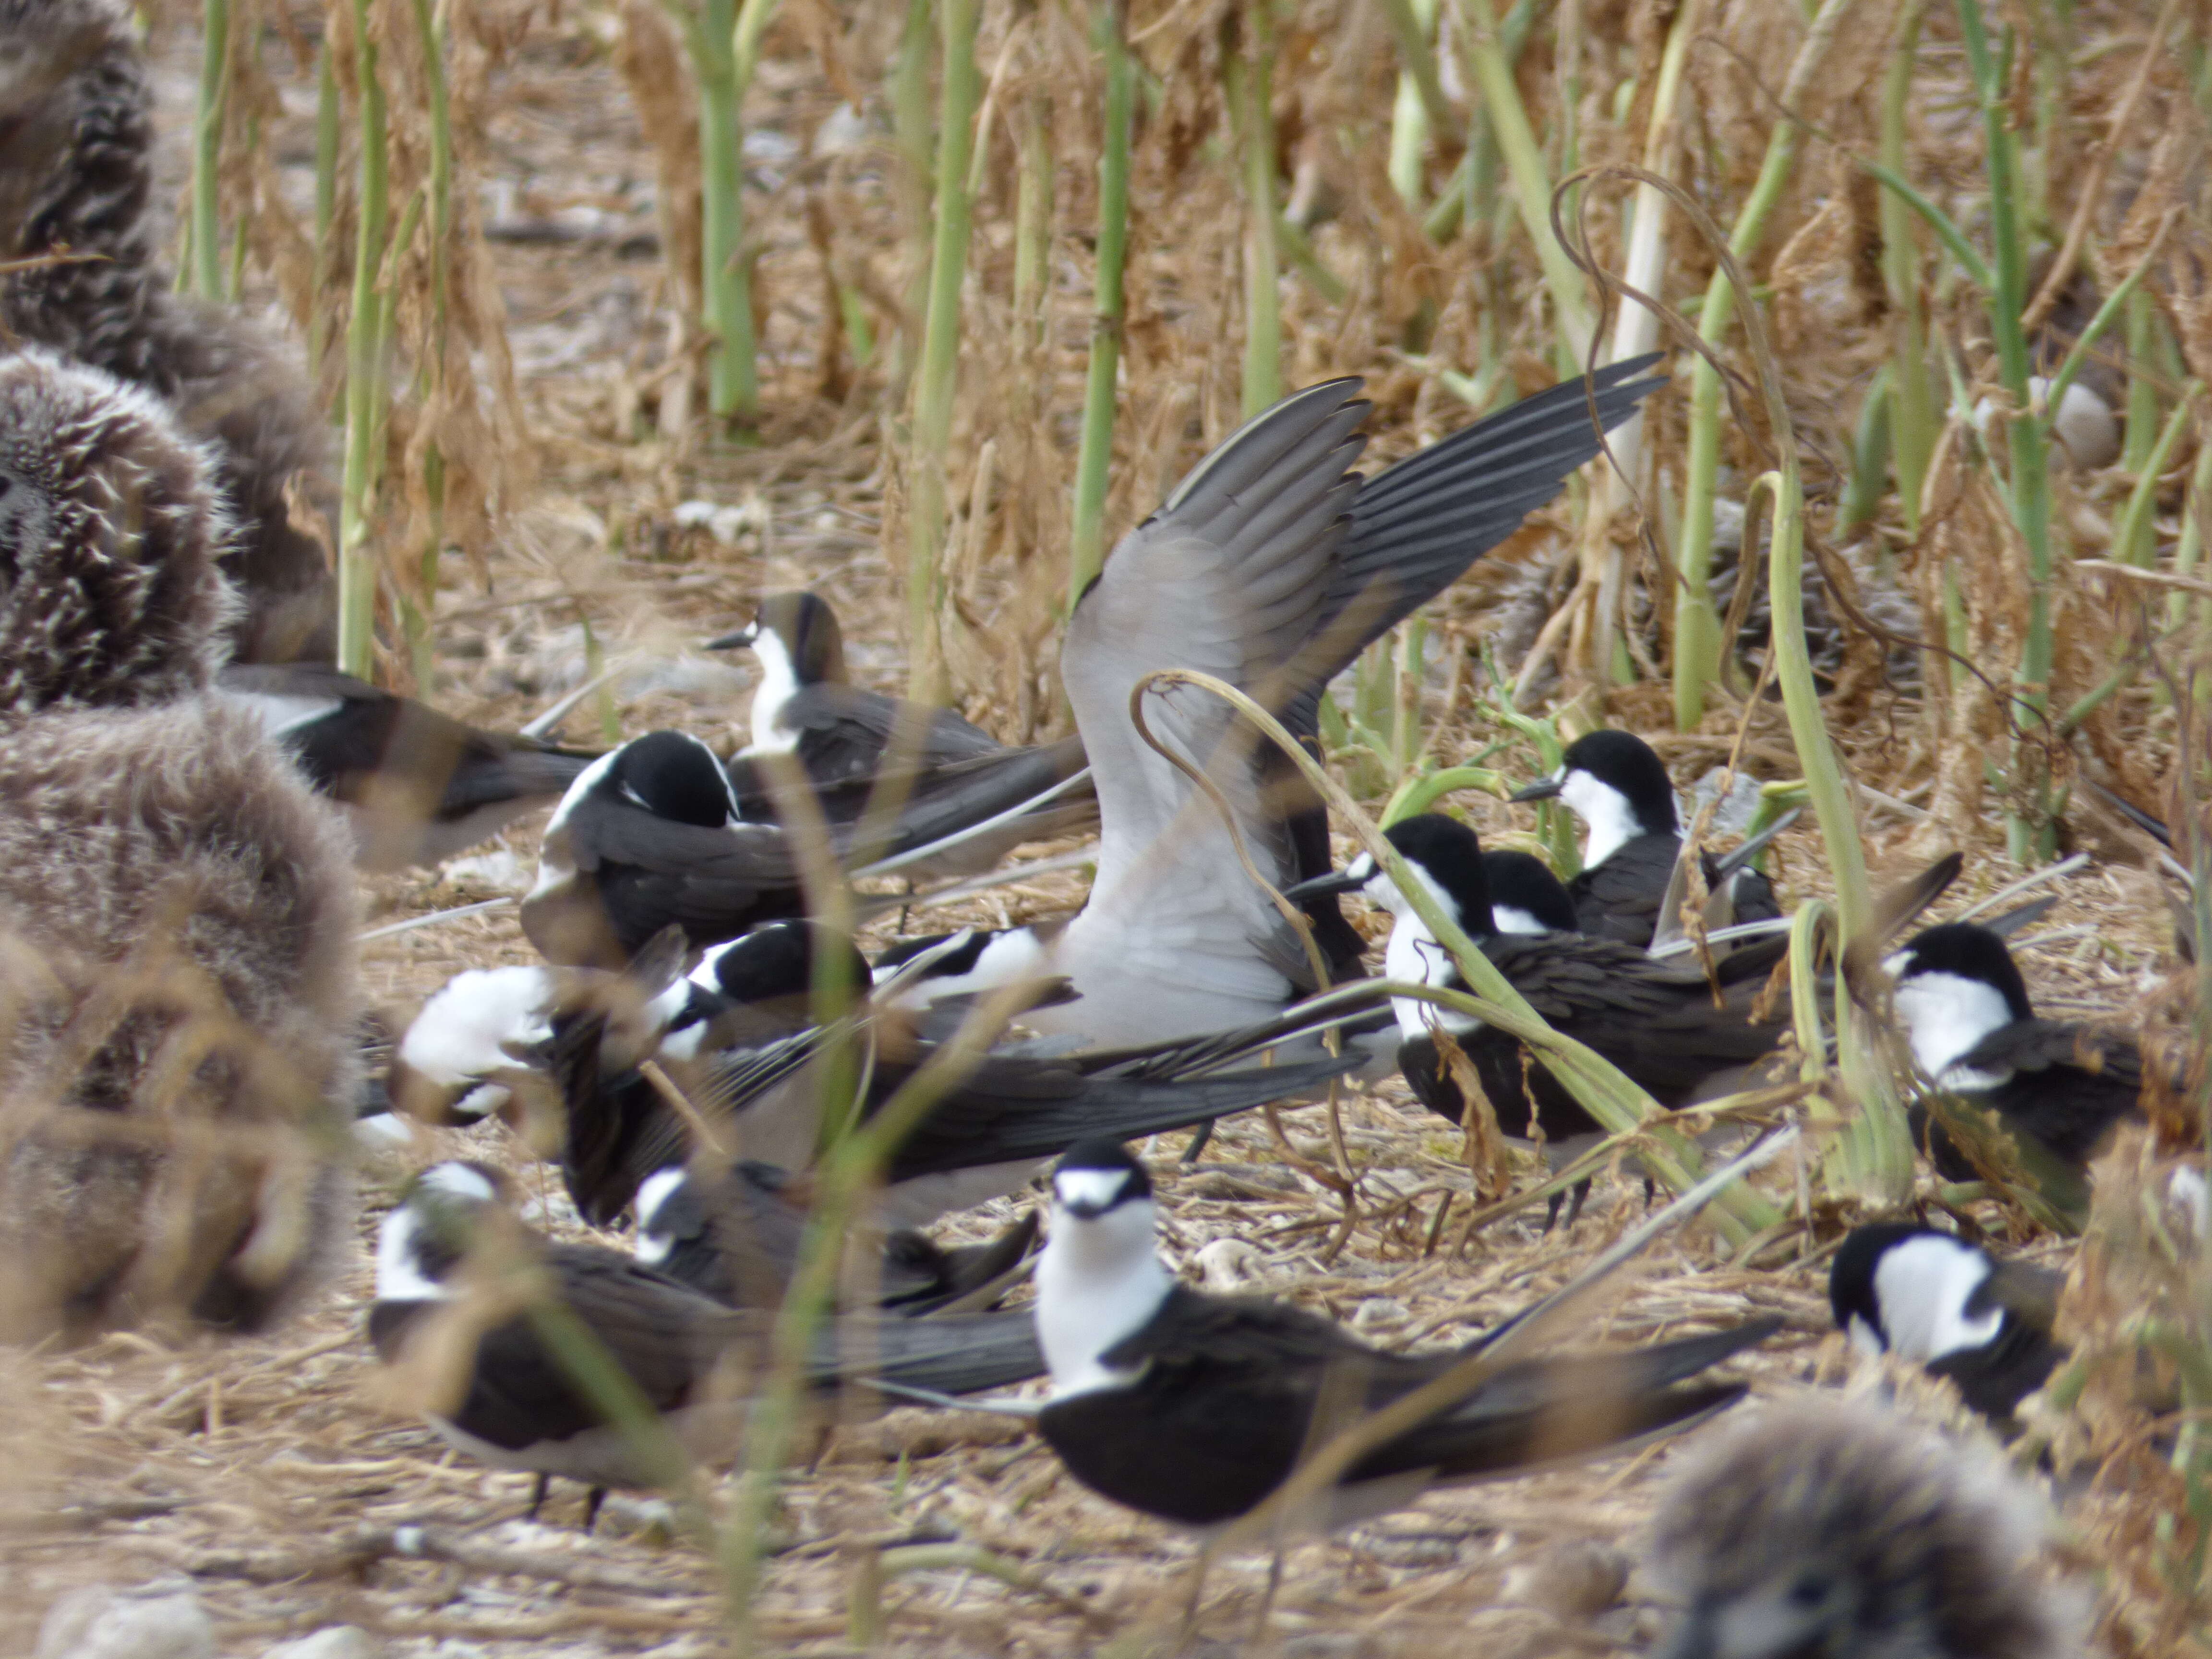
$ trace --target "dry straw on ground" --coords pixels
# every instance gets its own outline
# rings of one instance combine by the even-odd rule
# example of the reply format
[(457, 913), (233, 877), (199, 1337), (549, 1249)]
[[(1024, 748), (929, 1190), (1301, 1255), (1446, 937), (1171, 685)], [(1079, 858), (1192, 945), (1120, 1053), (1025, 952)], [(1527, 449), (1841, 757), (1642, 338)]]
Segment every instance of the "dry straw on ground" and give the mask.
[[(649, 4), (554, 9), (364, 7), (385, 52), (394, 126), (393, 213), (428, 180), (418, 16), (453, 39), (455, 236), (441, 252), (419, 229), (386, 272), (396, 296), (385, 508), (377, 522), (394, 592), (434, 606), (427, 687), (457, 714), (513, 725), (578, 681), (599, 652), (632, 665), (569, 720), (578, 739), (678, 724), (722, 744), (742, 731), (745, 676), (690, 650), (768, 588), (815, 586), (843, 615), (857, 672), (902, 682), (908, 310), (927, 255), (889, 108), (908, 7), (793, 0), (770, 23), (744, 111), (763, 416), (743, 443), (709, 428), (699, 324), (690, 94), (677, 42)], [(588, 1544), (565, 1492), (530, 1526), (527, 1483), (449, 1454), (382, 1392), (361, 1334), (366, 1261), (272, 1337), (231, 1346), (123, 1335), (76, 1352), (0, 1356), (0, 1648), (27, 1652), (41, 1608), (69, 1586), (176, 1576), (198, 1590), (225, 1652), (343, 1621), (386, 1638), (394, 1653), (507, 1656), (717, 1650), (714, 1576), (691, 1547), (619, 1501)], [(1966, 886), (1986, 892), (2009, 875), (1999, 823), (2002, 688), (2025, 625), (2021, 555), (1979, 444), (1965, 422), (1943, 424), (1917, 513), (1885, 497), (1870, 527), (1845, 528), (1843, 491), (1868, 378), (1890, 360), (1899, 326), (1880, 278), (1880, 210), (1850, 159), (1872, 155), (1902, 9), (1860, 0), (1796, 113), (1812, 126), (1751, 269), (1770, 284), (1785, 390), (1815, 497), (1814, 528), (1893, 592), (1905, 631), (1948, 640), (1995, 685), (1835, 624), (1831, 731), (1868, 793), (1862, 822), (1878, 869), (1943, 846), (1970, 855)], [(1057, 5), (986, 4), (978, 42), (985, 101), (946, 497), (952, 505), (940, 619), (950, 681), (965, 713), (1008, 740), (1055, 732), (1071, 484), (1090, 334), (1102, 82), (1081, 13)], [(762, 1635), (780, 1651), (929, 1654), (1140, 1651), (1179, 1617), (1189, 1544), (1100, 1503), (1000, 1420), (914, 1413), (845, 1427), (793, 1476), (780, 1516)], [(1507, 192), (1479, 203), (1478, 223), (1437, 240), (1388, 178), (1394, 37), (1382, 6), (1316, 0), (1273, 15), (1278, 167), (1314, 264), (1287, 257), (1279, 291), (1285, 385), (1355, 371), (1367, 376), (1378, 464), (1462, 425), (1470, 413), (1444, 370), (1487, 376), (1485, 394), (1556, 377), (1542, 274)], [(1228, 1125), (1197, 1170), (1162, 1142), (1168, 1253), (1194, 1278), (1261, 1289), (1340, 1316), (1373, 1340), (1443, 1341), (1493, 1322), (1570, 1277), (1641, 1213), (1633, 1173), (1601, 1182), (1572, 1231), (1543, 1235), (1524, 1212), (1460, 1243), (1473, 1185), (1455, 1137), (1389, 1086), (1351, 1099), (1343, 1114), (1355, 1201), (1300, 1166), (1334, 1176), (1338, 1156), (1317, 1111), (1286, 1114), (1297, 1164), (1258, 1121)], [(1292, 1551), (1270, 1629), (1285, 1652), (1601, 1655), (1643, 1650), (1658, 1627), (1638, 1581), (1615, 1595), (1665, 1449), (1425, 1501), (1342, 1539)], [(1130, 257), (1109, 538), (1240, 418), (1245, 215), (1224, 107), (1224, 60), (1243, 48), (1246, 9), (1149, 2), (1126, 20), (1146, 74), (1130, 189)], [(1613, 592), (1632, 684), (1577, 653), (1591, 625), (1544, 628), (1584, 568), (1580, 484), (1436, 606), (1419, 714), (1434, 754), (1453, 762), (1504, 737), (1474, 652), (1494, 645), (1509, 678), (1540, 635), (1565, 649), (1528, 689), (1653, 735), (1680, 777), (1739, 756), (1761, 778), (1793, 776), (1787, 726), (1750, 690), (1763, 636), (1747, 635), (1747, 671), (1675, 733), (1664, 679), (1686, 414), (1678, 396), (1653, 406), (1637, 495), (1653, 510), (1648, 541), (1624, 513), (1595, 551), (1616, 550), (1630, 577)], [(2083, 189), (2099, 189), (2087, 264), (2109, 289), (2175, 206), (2148, 289), (2174, 342), (2134, 361), (2169, 407), (2190, 375), (2206, 378), (2201, 20), (2115, 3), (2019, 12), (2035, 44), (2014, 89), (2055, 240)], [(222, 183), (251, 295), (313, 329), (326, 366), (341, 354), (352, 244), (350, 182), (315, 248), (313, 46), (323, 14), (270, 1), (240, 60)], [(2130, 1390), (2100, 1373), (2062, 1501), (2077, 1561), (2097, 1573), (2114, 1654), (2197, 1653), (2206, 1646), (2185, 1492), (2143, 1448), (2150, 1422)], [(1852, 1218), (1820, 1200), (1808, 1230), (1734, 1261), (1704, 1233), (1658, 1248), (1583, 1335), (1632, 1341), (1772, 1309), (1790, 1328), (1744, 1367), (1763, 1390), (1836, 1380), (1818, 1243)], [(2026, 962), (2045, 1010), (2179, 1024), (2170, 931), (2147, 852), (2077, 799), (2069, 832), (2097, 853)], [(1540, 9), (1517, 82), (1558, 172), (1645, 155), (1651, 91), (1676, 12), (1575, 0)], [(1728, 0), (1699, 8), (1667, 155), (1724, 224), (1756, 176), (1807, 15), (1787, 0)], [(2152, 641), (2178, 676), (2195, 652), (2192, 610), (2127, 576), (2062, 576), (2054, 703), (2066, 708)], [(1980, 130), (1954, 19), (1925, 8), (1917, 82), (1902, 135), (1911, 177), (1973, 234), (1985, 228)], [(2189, 768), (2169, 700), (2145, 673), (2085, 713), (2068, 764), (2144, 803), (2165, 804)], [(370, 946), (370, 992), (396, 1018), (460, 967), (530, 959), (510, 912)], [(2136, 480), (2124, 468), (2060, 474), (2057, 535), (2068, 549), (2101, 556), (2125, 515)], [(197, 58), (196, 20), (173, 8), (154, 34), (163, 94), (166, 179), (182, 198)], [(1994, 383), (1987, 325), (1955, 283), (1918, 297), (1969, 409)], [(379, 878), (373, 923), (482, 896), (513, 884), (496, 854), (447, 877)], [(1219, 1566), (1199, 1634), (1225, 1651), (1246, 1638), (1267, 1565)], [(1079, 899), (1072, 873), (986, 894), (951, 914), (1000, 923), (1048, 915)], [(2080, 1302), (2083, 1331), (2111, 1336), (2127, 1296), (2180, 1293), (2105, 1267)], [(1723, 495), (1766, 465), (1754, 398), (1723, 425)], [(1043, 264), (1025, 290), (1020, 230), (1024, 159), (1043, 158)], [(511, 1162), (566, 1231), (552, 1175), (493, 1133), (439, 1142)], [(2186, 440), (2167, 455), (2150, 536), (2163, 555), (2197, 460)], [(1784, 839), (1777, 873), (1792, 897), (1826, 890), (1817, 839)], [(1972, 1218), (2007, 1246), (2065, 1261), (2067, 1245), (1984, 1206)], [(1665, 295), (1698, 293), (1713, 257), (1671, 229)], [(1447, 6), (1445, 91), (1466, 107), (1465, 8)], [(1593, 255), (1617, 270), (1625, 256), (1609, 192), (1587, 213)], [(1939, 1390), (1898, 1377), (1907, 1407), (1970, 1430)], [(1486, 834), (1527, 829), (1494, 800), (1458, 803)], [(1427, 167), (1421, 213), (1445, 193), (1449, 144)], [(1816, 1194), (1780, 1168), (1766, 1178), (1795, 1212)], [(368, 1226), (399, 1176), (363, 1171)], [(426, 447), (436, 444), (451, 493), (433, 501)], [(980, 1237), (1007, 1206), (954, 1224)], [(2129, 364), (2133, 347), (2109, 336), (2102, 356)]]

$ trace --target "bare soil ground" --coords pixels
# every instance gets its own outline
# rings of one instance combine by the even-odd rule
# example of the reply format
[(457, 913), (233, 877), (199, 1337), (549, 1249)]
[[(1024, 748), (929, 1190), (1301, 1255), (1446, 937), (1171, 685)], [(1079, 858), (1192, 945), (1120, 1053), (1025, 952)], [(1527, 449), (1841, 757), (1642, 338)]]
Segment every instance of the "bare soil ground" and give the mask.
[[(535, 1523), (522, 1519), (530, 1480), (477, 1467), (389, 1403), (361, 1331), (371, 1275), (364, 1249), (311, 1311), (269, 1339), (228, 1345), (134, 1334), (76, 1352), (0, 1355), (0, 1651), (28, 1653), (44, 1608), (71, 1585), (171, 1578), (200, 1593), (232, 1655), (335, 1623), (360, 1624), (407, 1656), (720, 1652), (714, 1570), (648, 1500), (617, 1498), (589, 1538), (577, 1529), (581, 1491), (562, 1488)], [(487, 211), (543, 477), (539, 494), (484, 580), (456, 569), (439, 612), (437, 699), (488, 724), (522, 720), (582, 673), (586, 617), (611, 653), (660, 665), (619, 681), (612, 712), (626, 733), (675, 723), (720, 742), (737, 737), (746, 675), (684, 651), (768, 587), (806, 583), (835, 599), (864, 678), (893, 688), (902, 676), (893, 586), (878, 543), (883, 490), (875, 409), (777, 398), (803, 380), (811, 295), (803, 223), (770, 179), (763, 215), (771, 414), (760, 447), (681, 459), (639, 431), (637, 413), (664, 351), (665, 297), (653, 246), (653, 167), (623, 85), (579, 23), (544, 29), (502, 74), (494, 109)], [(953, 1540), (989, 1553), (896, 1577), (882, 1595), (884, 1652), (1076, 1655), (1173, 1636), (1195, 1554), (1192, 1542), (1084, 1492), (1036, 1442), (999, 1419), (904, 1411), (839, 1428), (789, 1482), (762, 1625), (776, 1651), (828, 1655), (855, 1647), (851, 1594), (863, 1554), (889, 1546)], [(1540, 1208), (1462, 1238), (1471, 1190), (1455, 1133), (1426, 1117), (1395, 1081), (1346, 1103), (1343, 1139), (1359, 1181), (1356, 1209), (1294, 1167), (1259, 1120), (1226, 1124), (1200, 1167), (1179, 1170), (1180, 1139), (1155, 1145), (1171, 1259), (1208, 1285), (1259, 1289), (1329, 1312), (1376, 1342), (1461, 1340), (1565, 1280), (1644, 1213), (1641, 1178), (1615, 1172), (1573, 1227), (1542, 1231)], [(1673, 1452), (1665, 1448), (1446, 1495), (1288, 1555), (1270, 1629), (1284, 1652), (1310, 1656), (1474, 1651), (1504, 1659), (1642, 1651), (1660, 1626), (1645, 1584), (1620, 1577)], [(1741, 1263), (1699, 1231), (1655, 1248), (1580, 1340), (1638, 1342), (1772, 1310), (1790, 1328), (1741, 1366), (1761, 1392), (1840, 1379), (1848, 1365), (1826, 1314), (1824, 1254), (1804, 1235)], [(2045, 930), (2078, 929), (2027, 960), (2046, 1006), (2127, 1014), (2172, 963), (2166, 929), (2147, 880), (2118, 865), (2077, 879)], [(396, 1020), (459, 968), (532, 958), (509, 911), (372, 943), (367, 981)], [(490, 1128), (362, 1169), (363, 1243), (407, 1166), (458, 1146), (512, 1164), (555, 1230), (574, 1232), (554, 1175)], [(1268, 1564), (1246, 1556), (1215, 1566), (1197, 1630), (1206, 1652), (1244, 1648)], [(372, 921), (380, 924), (513, 887), (493, 858), (465, 874), (376, 880)], [(832, 96), (772, 58), (752, 122), (795, 145), (828, 114)], [(196, 46), (183, 32), (161, 36), (167, 141), (179, 179)], [(1081, 883), (1068, 874), (1000, 890), (960, 915), (1018, 921), (1077, 902)], [(295, 185), (311, 147), (311, 84), (294, 79), (291, 123), (270, 136)], [(1780, 875), (1792, 896), (1820, 891), (1826, 879), (1806, 836), (1784, 842)], [(2075, 1537), (2104, 1536), (2124, 1492), (2068, 1499)], [(1283, 1121), (1302, 1156), (1331, 1164), (1324, 1113), (1310, 1108)], [(691, 501), (744, 510), (729, 542), (678, 520)], [(1723, 757), (1726, 738), (1690, 737), (1668, 750), (1692, 776)], [(1937, 1390), (1905, 1381), (1906, 1404), (1974, 1433)], [(948, 1224), (950, 1233), (982, 1237), (1025, 1198)], [(1911, 825), (1875, 815), (1875, 847), (1901, 858)], [(1481, 626), (1479, 602), (1462, 594), (1443, 608), (1455, 629)], [(1985, 891), (2009, 872), (1988, 858), (1964, 885)], [(528, 828), (506, 844), (526, 873), (536, 850)], [(1509, 808), (1474, 802), (1485, 828), (1514, 827)], [(1432, 712), (1475, 746), (1465, 708)], [(969, 712), (1008, 732), (1011, 711), (971, 702)], [(568, 727), (581, 741), (596, 736), (590, 704)], [(1844, 736), (1857, 752), (1882, 742), (1873, 729)], [(864, 177), (854, 199), (885, 212)]]

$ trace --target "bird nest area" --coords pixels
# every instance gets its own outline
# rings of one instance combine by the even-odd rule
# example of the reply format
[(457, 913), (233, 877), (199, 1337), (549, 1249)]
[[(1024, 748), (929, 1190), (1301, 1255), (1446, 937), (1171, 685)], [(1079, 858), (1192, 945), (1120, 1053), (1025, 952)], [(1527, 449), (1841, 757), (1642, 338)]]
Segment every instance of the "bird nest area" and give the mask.
[[(684, 287), (662, 255), (700, 233), (655, 194), (685, 174), (665, 110), (638, 103), (622, 8), (487, 15), (466, 150), (479, 220), (468, 233), (501, 299), (523, 453), (453, 457), (512, 489), (495, 534), (450, 556), (428, 605), (427, 650), (383, 666), (455, 715), (509, 730), (611, 665), (563, 728), (580, 744), (678, 726), (726, 750), (744, 741), (749, 670), (697, 651), (768, 589), (812, 586), (836, 604), (856, 679), (891, 690), (906, 681), (908, 476), (881, 356), (862, 362), (854, 318), (896, 316), (919, 268), (902, 228), (884, 102), (905, 7), (804, 5), (768, 30), (744, 112), (763, 416), (742, 445), (701, 436), (698, 342), (674, 324)], [(659, 1500), (617, 1493), (587, 1535), (574, 1485), (526, 1520), (532, 1482), (448, 1450), (376, 1364), (364, 1335), (374, 1225), (410, 1169), (458, 1154), (510, 1166), (549, 1232), (588, 1237), (546, 1166), (495, 1124), (366, 1158), (356, 1251), (319, 1298), (272, 1335), (234, 1342), (157, 1330), (0, 1356), (0, 1652), (31, 1653), (45, 1610), (73, 1587), (173, 1582), (198, 1594), (227, 1655), (350, 1623), (399, 1656), (723, 1652), (721, 1569)], [(829, 1413), (782, 1486), (752, 1628), (769, 1651), (945, 1654), (1211, 1652), (1596, 1656), (1649, 1650), (1664, 1616), (1634, 1562), (1671, 1444), (1443, 1493), (1332, 1539), (1290, 1542), (1273, 1591), (1264, 1552), (1214, 1560), (1186, 1631), (1196, 1543), (1085, 1492), (1014, 1419), (900, 1408), (855, 1394)], [(1392, 1080), (1320, 1106), (1230, 1120), (1189, 1167), (1182, 1135), (1151, 1142), (1165, 1256), (1191, 1282), (1287, 1298), (1387, 1346), (1462, 1341), (1567, 1282), (1647, 1213), (1641, 1170), (1617, 1158), (1571, 1226), (1480, 1199), (1463, 1142)], [(1045, 344), (1018, 346), (997, 297), (1014, 260), (1012, 172), (993, 151), (977, 285), (949, 468), (955, 506), (939, 647), (947, 684), (966, 714), (1009, 742), (1062, 730), (1054, 659), (1075, 429), (1089, 330), (1086, 271), (1053, 264)], [(1434, 606), (1408, 706), (1430, 753), (1446, 763), (1506, 742), (1491, 763), (1534, 775), (1536, 750), (1498, 721), (1481, 647), (1557, 659), (1531, 681), (1536, 698), (1648, 734), (1684, 781), (1731, 762), (1761, 780), (1800, 773), (1781, 705), (1751, 693), (1760, 656), (1683, 732), (1661, 680), (1578, 672), (1583, 628), (1540, 630), (1575, 582), (1580, 484)], [(1168, 75), (1133, 185), (1131, 316), (1109, 531), (1133, 523), (1237, 417), (1235, 179), (1206, 149), (1218, 112)], [(1528, 248), (1441, 252), (1393, 288), (1364, 258), (1419, 234), (1393, 203), (1314, 221), (1314, 258), (1353, 275), (1345, 295), (1285, 276), (1284, 380), (1367, 374), (1378, 461), (1404, 454), (1468, 417), (1434, 364), (1464, 349), (1528, 389), (1553, 377), (1512, 293), (1538, 279)], [(1785, 1158), (1756, 1179), (1802, 1226), (1733, 1252), (1698, 1224), (1663, 1235), (1609, 1284), (1566, 1346), (1623, 1345), (1779, 1313), (1783, 1333), (1730, 1365), (1759, 1393), (1875, 1387), (1955, 1434), (1986, 1435), (1944, 1384), (1847, 1352), (1827, 1312), (1826, 1247), (1856, 1215)], [(1878, 876), (1960, 846), (1967, 871), (1939, 915), (2012, 879), (1981, 757), (2006, 740), (1996, 701), (1836, 622), (1823, 683)], [(2058, 1445), (2059, 1570), (2095, 1587), (2100, 1651), (2203, 1653), (2185, 1504), (2118, 1417)], [(1790, 184), (1771, 237), (1783, 383), (1815, 450), (1848, 455), (1856, 397), (1888, 337), (1860, 286), (1869, 208), (1822, 161)], [(2148, 844), (2086, 809), (2067, 827), (2095, 862), (2065, 882), (2022, 963), (2042, 1012), (2172, 1025), (2187, 994)], [(1340, 65), (1389, 40), (1376, 8), (1319, 6), (1283, 43), (1285, 177), (1354, 205), (1388, 190), (1345, 111), (1390, 91), (1365, 70), (1293, 74), (1340, 27)], [(1783, 3), (1715, 7), (1716, 50), (1692, 61), (1717, 200), (1747, 188), (1805, 17)], [(366, 989), (392, 1030), (459, 969), (537, 960), (507, 907), (369, 940)], [(1987, 479), (1946, 450), (1929, 499), (1951, 492), (1943, 535), (2003, 546), (1950, 600), (1973, 659), (2008, 675), (2025, 602)], [(273, 8), (259, 149), (276, 199), (313, 215), (315, 78), (305, 46), (323, 20)], [(2083, 714), (2080, 765), (2136, 799), (2158, 799), (2180, 749), (2169, 706), (2130, 684)], [(437, 872), (365, 878), (372, 929), (527, 887), (537, 831), (526, 825)], [(1944, 36), (1908, 138), (1916, 173), (1957, 189), (1978, 173), (1954, 40)], [(2084, 578), (2065, 595), (2054, 682), (2077, 701), (2130, 649), (2130, 602)], [(1065, 869), (876, 923), (867, 940), (971, 922), (1006, 926), (1072, 910), (1084, 878)], [(2108, 112), (2147, 40), (2142, 8), (2077, 7), (2072, 99)], [(164, 182), (183, 199), (199, 50), (195, 18), (154, 16)], [(1011, 58), (994, 9), (980, 58), (1006, 112), (1085, 51), (1079, 21)], [(1879, 83), (1892, 15), (1882, 9), (1807, 103), (1850, 137), (1850, 100)], [(2058, 521), (2084, 540), (2124, 517), (2133, 482), (2118, 469), (2060, 477)], [(1224, 9), (1134, 8), (1189, 51), (1188, 77), (1219, 76)], [(1809, 823), (1778, 838), (1772, 868), (1786, 903), (1832, 891)], [(2076, 1248), (1988, 1200), (1966, 1218), (2017, 1255), (2063, 1267)], [(1061, 241), (1080, 247), (1095, 207), (1095, 137), (1060, 158)], [(1667, 645), (1667, 617), (1635, 579), (1613, 618), (1632, 670)], [(1611, 30), (1656, 62), (1662, 21), (1602, 5), (1576, 9), (1587, 44)], [(1887, 575), (1916, 628), (1944, 614), (1932, 558)], [(1040, 1196), (1034, 1191), (940, 1223), (944, 1243), (983, 1239)], [(1528, 830), (1526, 810), (1469, 793), (1452, 799), (1490, 842)], [(1918, 548), (1887, 519), (1848, 552), (1868, 574)], [(275, 309), (286, 268), (249, 237), (246, 292)], [(1097, 126), (1097, 87), (1080, 79), (1047, 112), (1072, 132)], [(2179, 191), (2145, 140), (2120, 158), (2130, 190)], [(1522, 65), (1539, 117), (1571, 63), (1544, 49)], [(1680, 453), (1684, 399), (1656, 403), (1646, 453)], [(1685, 244), (1674, 295), (1701, 287), (1712, 258)], [(2172, 541), (2179, 487), (2151, 500), (2153, 534)], [(1339, 769), (1379, 799), (1372, 752)], [(2087, 149), (2050, 155), (2051, 177), (2081, 178)], [(1632, 578), (1644, 553), (1622, 520), (1613, 533)], [(833, 146), (848, 95), (864, 137)], [(1394, 344), (1426, 304), (1422, 350)], [(1022, 395), (994, 400), (988, 382), (1019, 370)], [(2185, 442), (2160, 462), (2177, 479), (2195, 462)]]

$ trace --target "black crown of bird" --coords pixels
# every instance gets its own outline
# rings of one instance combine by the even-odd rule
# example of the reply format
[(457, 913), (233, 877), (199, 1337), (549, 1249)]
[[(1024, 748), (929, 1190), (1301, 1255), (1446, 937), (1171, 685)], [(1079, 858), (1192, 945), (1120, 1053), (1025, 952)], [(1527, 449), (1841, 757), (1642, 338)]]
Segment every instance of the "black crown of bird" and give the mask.
[[(88, 1329), (181, 1311), (220, 1326), (258, 1327), (292, 1304), (334, 1255), (346, 1222), (346, 1179), (334, 1159), (354, 1084), (358, 905), (342, 829), (252, 719), (206, 694), (234, 601), (217, 562), (227, 530), (208, 455), (144, 392), (41, 352), (0, 360), (0, 919), (21, 972), (14, 1027), (0, 1036), (6, 1109), (20, 1116), (0, 1171), (0, 1246), (15, 1270), (0, 1287), (0, 1337)], [(167, 1124), (198, 1119), (234, 1128), (202, 1157), (167, 1157)]]

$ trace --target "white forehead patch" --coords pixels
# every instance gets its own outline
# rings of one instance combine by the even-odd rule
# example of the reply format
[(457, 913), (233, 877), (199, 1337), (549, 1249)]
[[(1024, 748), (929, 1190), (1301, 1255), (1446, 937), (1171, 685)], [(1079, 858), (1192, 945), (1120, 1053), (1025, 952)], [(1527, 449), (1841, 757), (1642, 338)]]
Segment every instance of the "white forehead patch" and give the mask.
[(430, 998), (401, 1040), (398, 1056), (416, 1072), (438, 1085), (458, 1086), (514, 1063), (507, 1045), (524, 1046), (544, 1040), (550, 1033), (544, 1013), (552, 989), (546, 970), (529, 966), (512, 966), (460, 973)]
[(1102, 1211), (1121, 1196), (1129, 1179), (1128, 1171), (1119, 1170), (1066, 1170), (1056, 1173), (1054, 1182), (1055, 1198), (1061, 1206), (1080, 1206)]

